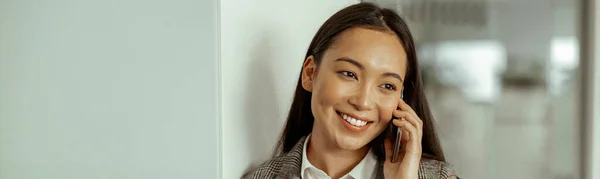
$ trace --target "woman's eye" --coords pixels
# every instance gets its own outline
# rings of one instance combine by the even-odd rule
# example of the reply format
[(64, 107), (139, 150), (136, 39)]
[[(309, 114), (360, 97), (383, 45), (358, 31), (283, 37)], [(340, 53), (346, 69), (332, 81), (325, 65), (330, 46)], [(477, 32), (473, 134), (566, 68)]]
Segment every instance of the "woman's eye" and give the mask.
[(357, 79), (356, 75), (352, 72), (346, 71), (341, 71), (340, 73), (345, 76), (350, 77), (356, 79)]
[(380, 87), (382, 87), (388, 90), (395, 91), (396, 89), (396, 87), (394, 85), (390, 84), (384, 84)]

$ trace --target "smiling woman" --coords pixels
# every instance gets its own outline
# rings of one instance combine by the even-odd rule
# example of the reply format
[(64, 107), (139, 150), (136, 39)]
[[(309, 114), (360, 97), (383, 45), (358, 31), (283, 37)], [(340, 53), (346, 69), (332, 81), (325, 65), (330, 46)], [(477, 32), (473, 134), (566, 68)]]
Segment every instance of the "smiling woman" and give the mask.
[[(341, 10), (328, 19), (321, 27), (311, 42), (304, 61), (291, 108), (274, 158), (249, 171), (241, 178), (396, 178), (409, 179), (424, 178), (428, 179), (447, 178), (457, 178), (450, 164), (446, 163), (435, 129), (431, 113), (424, 92), (412, 37), (406, 24), (395, 12), (367, 3), (360, 3)], [(395, 127), (402, 129), (401, 148), (398, 162), (392, 162), (392, 139), (391, 130)]]

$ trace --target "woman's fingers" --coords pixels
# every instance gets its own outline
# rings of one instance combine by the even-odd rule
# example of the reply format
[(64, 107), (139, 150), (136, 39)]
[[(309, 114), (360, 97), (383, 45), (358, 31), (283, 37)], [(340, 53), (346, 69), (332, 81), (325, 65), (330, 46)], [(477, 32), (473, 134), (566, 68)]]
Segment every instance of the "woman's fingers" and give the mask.
[(420, 135), (417, 130), (415, 126), (414, 126), (409, 122), (405, 120), (393, 120), (393, 122), (392, 122), (395, 126), (399, 127), (404, 131), (402, 132), (407, 131), (408, 136), (404, 137), (404, 132), (402, 139), (407, 140), (406, 144), (407, 144), (404, 148), (407, 153), (420, 153), (420, 149), (421, 145), (420, 146), (421, 139)]
[(409, 112), (406, 111), (396, 110), (393, 114), (395, 117), (401, 120), (403, 119), (407, 121), (417, 128), (418, 129), (417, 133), (418, 131), (419, 136), (422, 136), (422, 130), (423, 124), (421, 120), (420, 119)]
[(391, 152), (393, 152), (393, 148), (391, 139), (387, 139), (384, 143), (386, 152), (386, 161), (385, 165), (386, 175), (387, 178), (417, 178), (418, 174), (419, 166), (421, 159), (422, 149), (421, 144), (423, 123), (413, 109), (402, 100), (398, 104), (397, 109), (393, 112), (393, 116), (398, 119), (392, 120), (392, 124), (402, 130), (402, 149), (399, 156), (400, 158), (400, 165), (394, 165), (387, 160), (391, 161)]
[(405, 111), (409, 111), (412, 115), (417, 116), (418, 116), (414, 110), (402, 99), (398, 102), (398, 106), (401, 110)]

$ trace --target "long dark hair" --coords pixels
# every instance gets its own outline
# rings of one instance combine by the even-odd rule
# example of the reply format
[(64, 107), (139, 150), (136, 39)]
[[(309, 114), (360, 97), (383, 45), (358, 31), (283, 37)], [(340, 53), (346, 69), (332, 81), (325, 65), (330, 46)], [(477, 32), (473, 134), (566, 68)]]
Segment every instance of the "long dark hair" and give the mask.
[[(359, 27), (392, 32), (398, 36), (402, 43), (407, 55), (407, 72), (404, 83), (404, 100), (413, 108), (416, 113), (423, 121), (422, 157), (443, 161), (445, 160), (436, 132), (432, 115), (424, 93), (421, 73), (419, 67), (413, 40), (412, 36), (407, 25), (404, 21), (397, 13), (390, 9), (382, 8), (374, 4), (368, 3), (360, 3), (345, 8), (339, 11), (329, 18), (320, 28), (312, 40), (304, 58), (305, 60), (312, 54), (317, 65), (321, 62), (323, 53), (329, 48), (339, 34), (343, 31), (355, 27)], [(274, 153), (275, 156), (289, 152), (301, 138), (311, 133), (314, 120), (311, 110), (311, 98), (312, 94), (304, 89), (301, 84), (301, 75), (300, 75), (285, 126)], [(383, 139), (389, 136), (389, 128), (370, 143), (379, 160), (384, 160), (385, 156), (383, 146)]]

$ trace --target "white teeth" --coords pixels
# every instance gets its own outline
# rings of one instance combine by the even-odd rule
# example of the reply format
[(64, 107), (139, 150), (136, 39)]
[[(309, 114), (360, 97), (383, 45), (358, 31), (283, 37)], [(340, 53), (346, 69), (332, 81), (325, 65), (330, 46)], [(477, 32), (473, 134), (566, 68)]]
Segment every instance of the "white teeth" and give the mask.
[(347, 121), (349, 123), (355, 126), (360, 127), (364, 126), (368, 123), (365, 121), (359, 120), (351, 117), (345, 114), (343, 114), (341, 115), (343, 119)]

